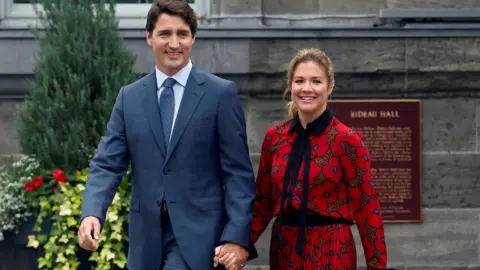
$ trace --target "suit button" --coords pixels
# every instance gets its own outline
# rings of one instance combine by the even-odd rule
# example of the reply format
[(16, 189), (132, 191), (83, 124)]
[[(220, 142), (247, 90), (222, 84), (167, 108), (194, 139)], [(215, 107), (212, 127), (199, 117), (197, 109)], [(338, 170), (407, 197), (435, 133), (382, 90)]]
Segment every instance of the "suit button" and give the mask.
[(164, 168), (163, 172), (165, 173), (163, 174), (167, 174), (171, 172), (171, 170), (167, 168)]

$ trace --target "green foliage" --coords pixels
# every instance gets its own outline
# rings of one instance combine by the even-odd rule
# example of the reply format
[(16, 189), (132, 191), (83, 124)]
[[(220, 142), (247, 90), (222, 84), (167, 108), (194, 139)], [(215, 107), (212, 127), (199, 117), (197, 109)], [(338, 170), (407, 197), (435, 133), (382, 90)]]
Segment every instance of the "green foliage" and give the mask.
[(21, 149), (24, 154), (35, 156), (43, 168), (61, 168), (69, 173), (87, 167), (91, 156), (103, 134), (120, 87), (135, 80), (134, 66), (135, 56), (124, 45), (123, 39), (118, 35), (113, 1), (97, 0), (40, 0), (44, 10), (37, 10), (44, 30), (32, 29), (39, 42), (39, 50), (33, 70), (35, 77), (30, 84), (30, 96), (23, 104), (18, 113), (16, 124)]
[[(66, 183), (59, 185), (59, 191), (51, 195), (39, 197), (40, 209), (34, 229), (37, 234), (29, 236), (28, 247), (37, 248), (43, 248), (44, 254), (39, 259), (38, 269), (64, 269), (73, 270), (77, 269), (80, 263), (76, 254), (79, 248), (77, 234), (81, 212), (81, 204), (87, 179), (88, 170), (86, 169), (77, 173), (75, 180), (69, 179)], [(116, 267), (125, 268), (127, 261), (124, 247), (128, 239), (123, 229), (128, 222), (129, 203), (131, 191), (130, 181), (131, 175), (129, 171), (120, 186), (107, 213), (106, 221), (102, 230), (98, 249), (90, 258), (96, 265), (95, 269), (104, 270), (110, 270)], [(51, 223), (51, 230), (47, 232), (42, 232), (42, 224)]]

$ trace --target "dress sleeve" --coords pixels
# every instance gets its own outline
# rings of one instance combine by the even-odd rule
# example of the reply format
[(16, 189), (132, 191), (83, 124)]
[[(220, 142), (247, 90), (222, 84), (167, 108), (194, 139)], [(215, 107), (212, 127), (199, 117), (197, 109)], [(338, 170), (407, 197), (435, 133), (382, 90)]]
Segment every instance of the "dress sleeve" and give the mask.
[(254, 209), (251, 236), (252, 243), (256, 243), (258, 239), (267, 227), (274, 215), (275, 203), (279, 197), (274, 192), (272, 180), (272, 168), (273, 156), (271, 144), (272, 137), (269, 129), (265, 136), (262, 145), (260, 161), (256, 181), (256, 197), (254, 203)]
[(363, 143), (361, 136), (357, 133), (351, 132), (342, 143), (343, 153), (342, 160), (347, 188), (347, 201), (351, 202), (354, 217), (361, 239), (367, 264), (367, 269), (371, 270), (376, 269), (386, 269), (387, 263), (387, 249), (385, 240), (382, 216), (377, 192), (372, 179), (370, 153)]

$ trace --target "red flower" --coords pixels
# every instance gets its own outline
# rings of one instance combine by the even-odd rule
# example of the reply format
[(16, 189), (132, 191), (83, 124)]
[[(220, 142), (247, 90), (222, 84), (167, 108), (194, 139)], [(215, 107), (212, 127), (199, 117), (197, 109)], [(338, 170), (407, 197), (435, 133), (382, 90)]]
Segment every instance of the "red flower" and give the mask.
[(26, 183), (25, 182), (24, 189), (25, 191), (30, 192), (34, 191), (35, 190), (35, 186), (33, 182), (34, 181), (30, 181)]
[(56, 169), (58, 170), (53, 170), (52, 175), (53, 173), (53, 177), (57, 183), (62, 183), (62, 184), (67, 182), (67, 179), (62, 170)]
[(34, 187), (36, 188), (42, 185), (43, 183), (43, 178), (40, 176), (38, 176), (34, 178), (32, 182), (33, 182)]

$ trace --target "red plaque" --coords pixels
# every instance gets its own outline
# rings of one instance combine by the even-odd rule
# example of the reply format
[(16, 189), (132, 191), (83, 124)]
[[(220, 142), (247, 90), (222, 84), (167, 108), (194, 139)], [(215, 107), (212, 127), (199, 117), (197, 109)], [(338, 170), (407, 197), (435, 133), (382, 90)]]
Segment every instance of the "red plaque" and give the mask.
[(421, 153), (420, 100), (331, 100), (328, 106), (333, 115), (346, 125), (362, 134), (363, 140), (371, 154), (373, 179), (379, 196), (384, 222), (421, 222)]

